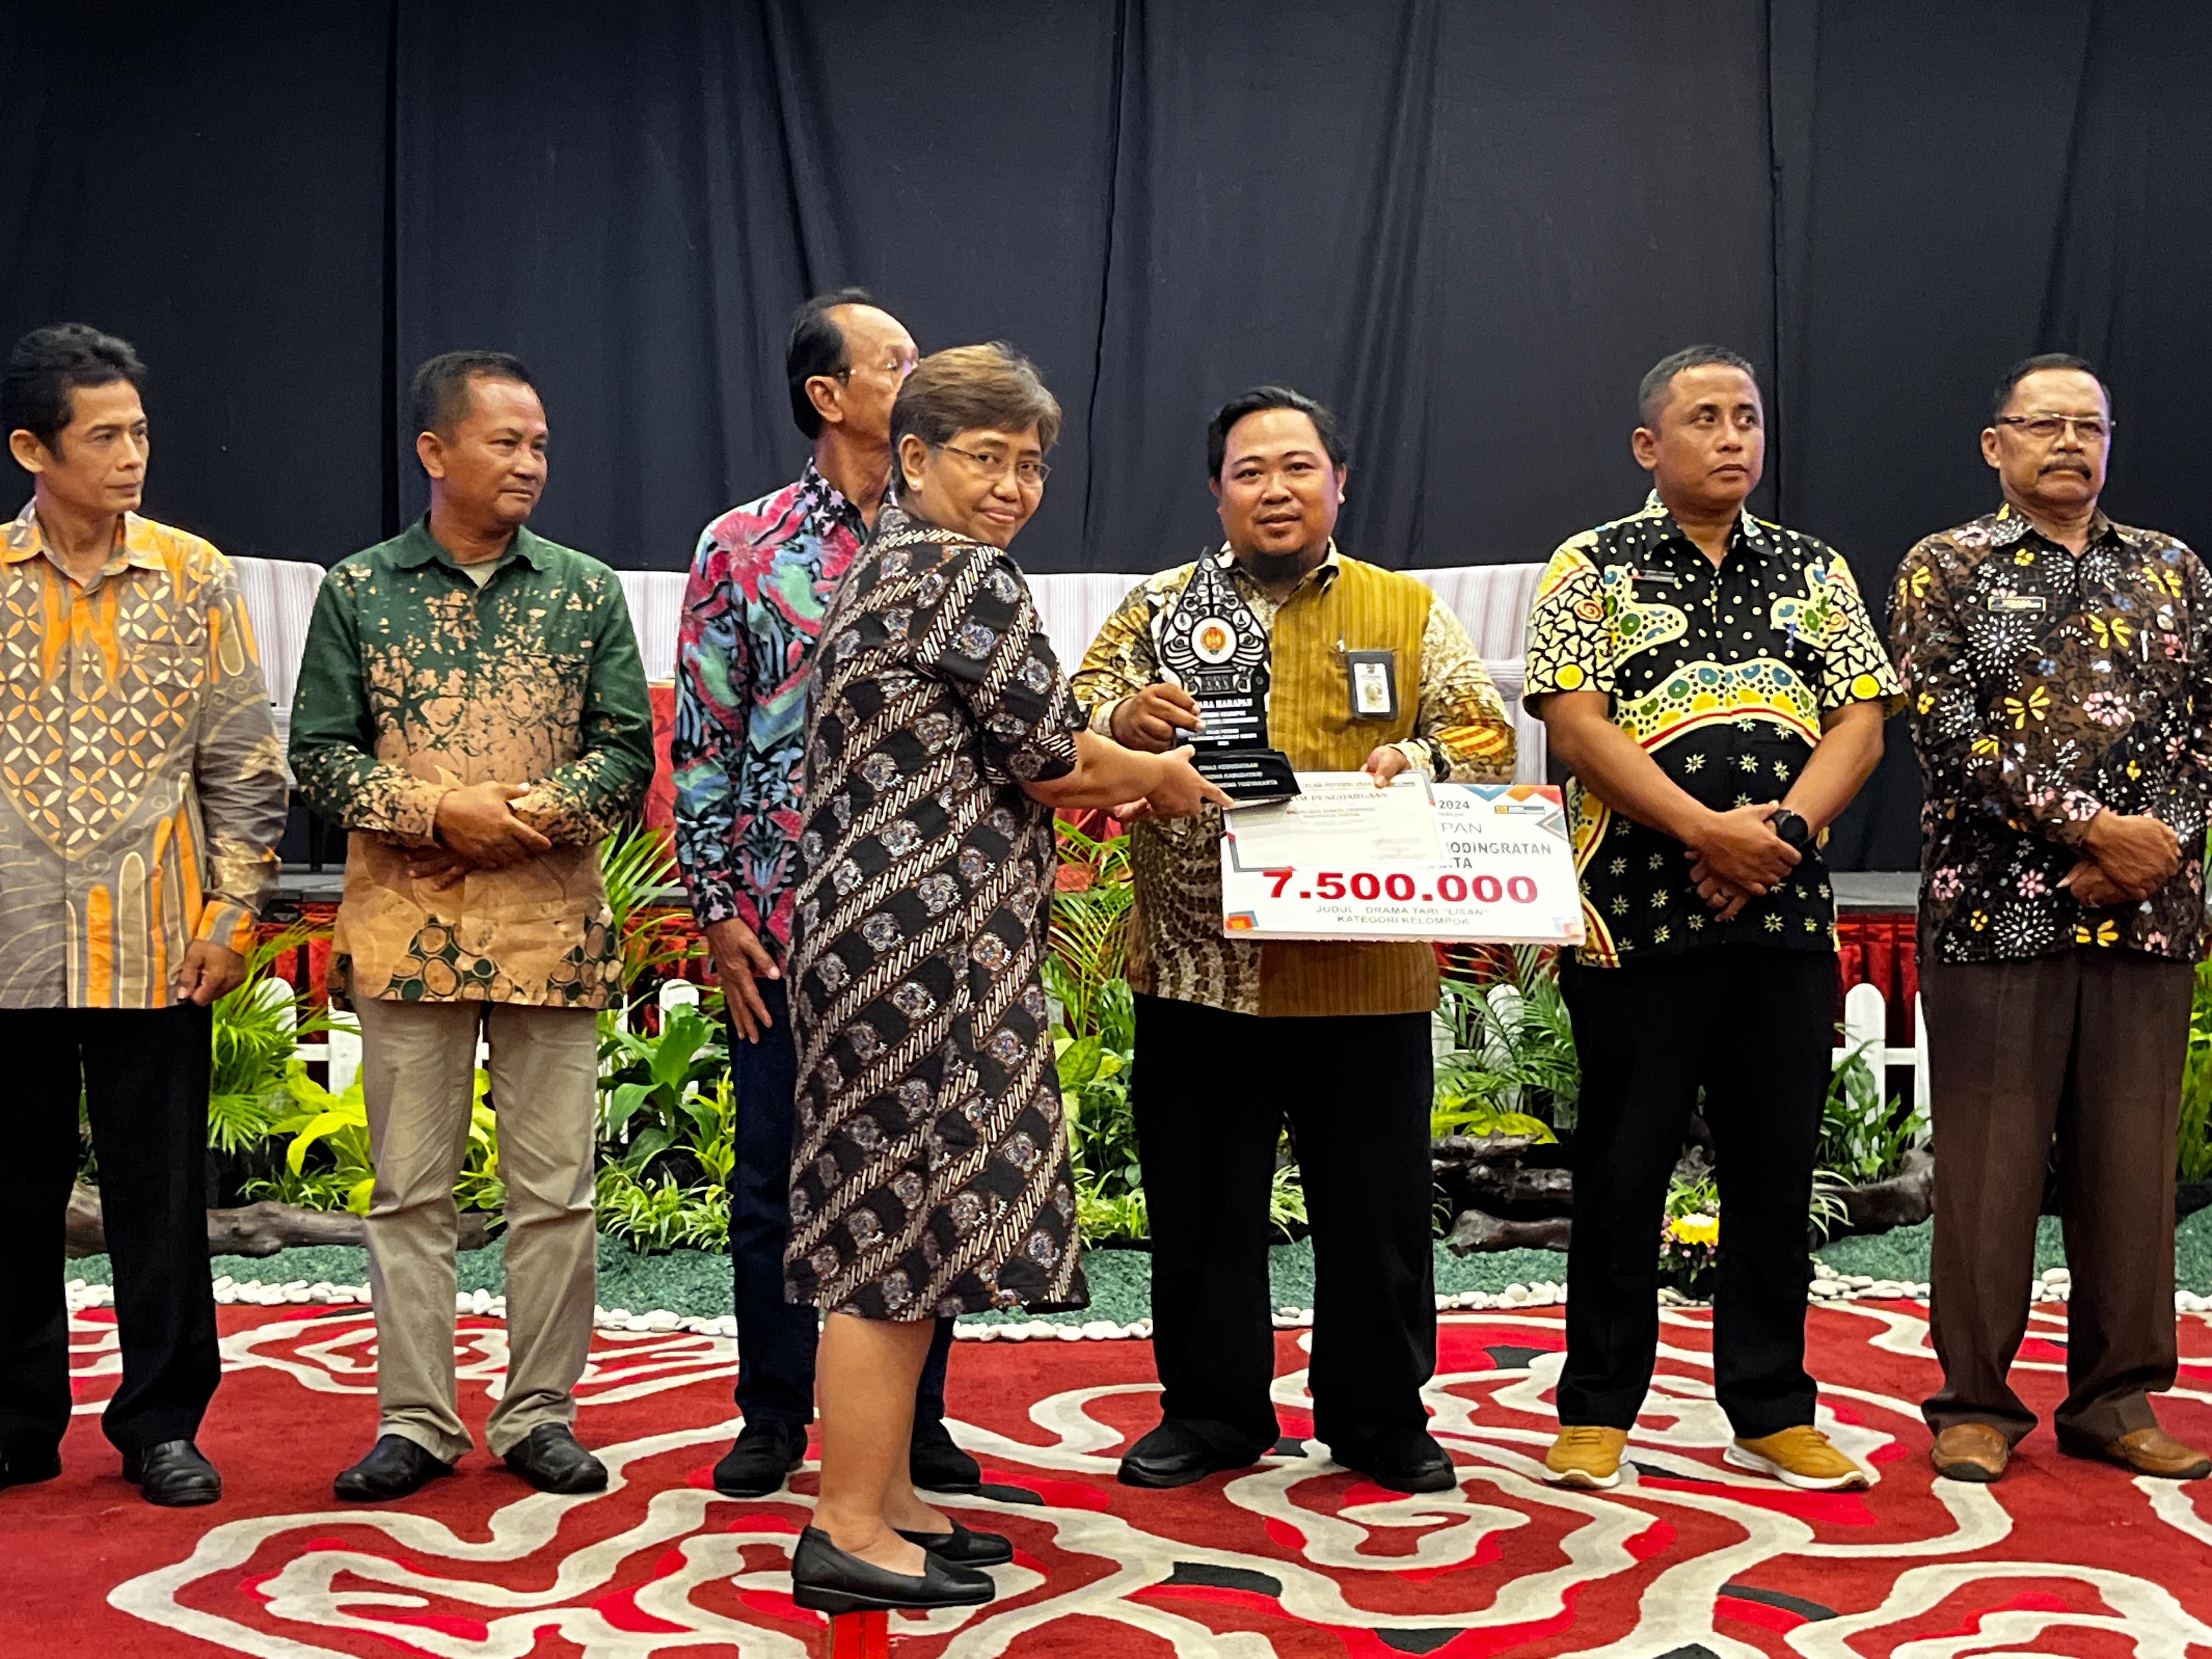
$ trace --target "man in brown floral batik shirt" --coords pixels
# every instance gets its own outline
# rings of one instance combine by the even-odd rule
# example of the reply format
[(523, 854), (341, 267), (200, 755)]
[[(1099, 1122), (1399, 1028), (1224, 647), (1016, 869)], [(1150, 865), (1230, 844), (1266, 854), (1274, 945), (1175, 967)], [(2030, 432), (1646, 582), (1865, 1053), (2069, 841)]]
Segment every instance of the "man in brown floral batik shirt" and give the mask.
[(2212, 1460), (2161, 1432), (2147, 1397), (2174, 1383), (2174, 1145), (2196, 961), (2201, 953), (2212, 661), (2212, 585), (2197, 556), (2170, 535), (2115, 524), (2099, 508), (2112, 427), (2106, 388), (2081, 359), (2054, 354), (2027, 360), (2004, 376), (1980, 443), (2005, 496), (1998, 511), (1922, 541), (1905, 556), (1894, 589), (1893, 641), (1926, 781), (1920, 982), (1928, 1027), (1937, 1150), (1932, 1331), (1946, 1381), (1925, 1406), (1937, 1471), (1955, 1480), (1995, 1480), (2035, 1419), (2006, 1382), (2027, 1317), (2036, 1224), (2055, 1131), (2071, 1285), (2068, 1347), (2069, 1392), (2055, 1420), (2061, 1449), (2169, 1479), (2212, 1474)]
[(352, 835), (330, 975), (334, 1000), (349, 1000), (362, 1025), (362, 1086), (377, 1175), (367, 1224), (379, 1342), (379, 1437), (371, 1454), (337, 1479), (341, 1498), (400, 1498), (448, 1468), (471, 1445), (454, 1403), (455, 1182), (468, 1140), (479, 1036), (487, 1039), (505, 1199), (508, 1364), (505, 1389), (485, 1427), (489, 1449), (533, 1485), (568, 1493), (603, 1488), (607, 1474), (570, 1432), (594, 1308), (593, 1158), (598, 1011), (620, 995), (619, 947), (603, 885), (598, 843), (635, 813), (653, 769), (648, 704), (635, 641), (617, 576), (602, 562), (538, 537), (526, 525), (545, 481), (545, 414), (521, 364), (499, 353), (450, 353), (425, 363), (414, 381), (418, 455), (431, 479), (430, 513), (399, 537), (344, 560), (330, 573), (312, 620), (291, 723), (291, 758), (301, 793)]

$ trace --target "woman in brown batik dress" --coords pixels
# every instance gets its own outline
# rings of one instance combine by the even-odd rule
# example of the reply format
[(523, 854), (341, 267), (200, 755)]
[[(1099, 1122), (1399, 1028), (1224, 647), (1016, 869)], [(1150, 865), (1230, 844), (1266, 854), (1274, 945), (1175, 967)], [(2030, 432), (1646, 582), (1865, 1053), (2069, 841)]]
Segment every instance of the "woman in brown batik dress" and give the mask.
[(823, 1434), (820, 1499), (793, 1562), (796, 1600), (820, 1611), (975, 1603), (994, 1593), (981, 1567), (1012, 1559), (1007, 1540), (958, 1527), (915, 1498), (905, 1474), (914, 1392), (938, 1317), (975, 1310), (1083, 1305), (1073, 1191), (1041, 973), (1054, 884), (1053, 807), (1132, 804), (1171, 816), (1224, 798), (1191, 769), (1188, 752), (1139, 754), (1089, 732), (1040, 624), (1026, 579), (1004, 550), (1039, 505), (1060, 411), (1030, 364), (1006, 346), (957, 348), (922, 360), (902, 389), (891, 424), (903, 507), (888, 507), (831, 601), (814, 660), (790, 1005), (799, 1060), (787, 1294), (829, 1311), (817, 1364)]

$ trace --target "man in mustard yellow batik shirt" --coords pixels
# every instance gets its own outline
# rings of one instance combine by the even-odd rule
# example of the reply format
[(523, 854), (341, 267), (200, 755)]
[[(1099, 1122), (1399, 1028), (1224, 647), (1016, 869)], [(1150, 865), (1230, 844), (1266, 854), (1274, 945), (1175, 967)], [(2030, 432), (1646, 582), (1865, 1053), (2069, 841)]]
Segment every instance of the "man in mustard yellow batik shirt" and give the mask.
[[(1255, 1462), (1277, 1443), (1267, 1247), (1276, 1151), (1286, 1119), (1296, 1143), (1320, 1274), (1310, 1376), (1316, 1433), (1337, 1461), (1401, 1492), (1443, 1490), (1455, 1483), (1450, 1460), (1427, 1432), (1421, 1392), (1436, 1358), (1430, 1211), (1431, 1019), (1439, 989), (1432, 949), (1425, 943), (1255, 943), (1223, 935), (1218, 812), (1132, 826), (1136, 908), (1130, 954), (1139, 1059), (1132, 1091), (1152, 1240), (1155, 1361), (1163, 1386), (1163, 1420), (1122, 1458), (1122, 1481), (1170, 1487)], [(1298, 770), (1369, 771), (1380, 782), (1415, 766), (1438, 780), (1509, 781), (1514, 767), (1513, 731), (1497, 691), (1455, 615), (1419, 580), (1341, 556), (1333, 540), (1349, 454), (1331, 411), (1297, 391), (1263, 386), (1226, 404), (1208, 429), (1208, 473), (1226, 539), (1221, 552), (1148, 579), (1106, 623), (1072, 682), (1097, 730), (1129, 746), (1164, 750), (1200, 723), (1194, 699), (1162, 672), (1185, 592), (1218, 580), (1267, 630), (1266, 741)], [(1366, 663), (1381, 696), (1355, 708), (1352, 662)]]
[(16, 343), (0, 384), (0, 426), (34, 494), (0, 543), (0, 1027), (13, 1082), (10, 1152), (0, 1170), (0, 1488), (52, 1477), (71, 1409), (61, 1252), (64, 1218), (79, 1160), (79, 1091), (90, 1121), (114, 1285), (124, 1376), (102, 1424), (146, 1499), (166, 1506), (215, 1502), (222, 1481), (194, 1443), (221, 1370), (207, 1258), (205, 1162), (212, 1003), (241, 981), (252, 924), (273, 887), (287, 802), (282, 753), (233, 570), (207, 541), (138, 516), (149, 456), (141, 362), (128, 343), (76, 324), (36, 330)]
[(574, 1492), (604, 1488), (607, 1472), (574, 1438), (573, 1386), (585, 1364), (593, 1314), (597, 1012), (621, 998), (619, 947), (604, 887), (598, 843), (635, 815), (653, 769), (646, 683), (618, 578), (605, 565), (527, 528), (546, 477), (544, 411), (523, 364), (501, 353), (448, 353), (424, 363), (413, 382), (417, 454), (431, 479), (431, 510), (401, 535), (339, 562), (322, 588), (310, 627), (290, 729), (294, 771), (308, 801), (352, 833), (330, 975), (333, 999), (349, 1000), (362, 1024), (363, 1093), (377, 1174), (367, 1224), (378, 1334), (379, 1436), (368, 1455), (337, 1477), (336, 1494), (352, 1502), (396, 1499), (447, 1471), (471, 1445), (454, 1396), (455, 1182), (466, 1147), (479, 1036), (486, 1041), (504, 1184), (508, 1374), (484, 1429), (490, 1450), (541, 1490)]

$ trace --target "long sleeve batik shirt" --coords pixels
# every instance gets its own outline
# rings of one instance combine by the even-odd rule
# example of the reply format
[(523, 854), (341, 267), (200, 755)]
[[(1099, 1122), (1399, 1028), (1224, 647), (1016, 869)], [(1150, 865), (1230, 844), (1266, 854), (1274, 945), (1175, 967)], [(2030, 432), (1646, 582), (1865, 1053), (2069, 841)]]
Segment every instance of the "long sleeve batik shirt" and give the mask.
[(125, 514), (111, 557), (88, 583), (74, 581), (49, 553), (33, 507), (6, 526), (0, 556), (0, 783), (10, 810), (0, 814), (0, 1008), (163, 1008), (173, 1000), (173, 981), (190, 943), (205, 939), (243, 951), (253, 921), (274, 887), (287, 801), (282, 754), (243, 604), (229, 562), (204, 539)]
[[(1784, 799), (1815, 750), (1831, 714), (1853, 702), (1897, 702), (1898, 682), (1844, 556), (1810, 536), (1740, 514), (1718, 566), (1687, 538), (1654, 492), (1639, 512), (1582, 533), (1559, 547), (1541, 576), (1529, 624), (1524, 698), (1585, 690), (1607, 694), (1611, 720), (1644, 748), (1670, 781), (1713, 811)], [(1576, 780), (1566, 795), (1586, 925), (1577, 962), (1606, 968), (1729, 942), (1815, 952), (1834, 949), (1834, 896), (1820, 848), (1810, 848), (1785, 878), (1723, 924), (1698, 894), (1680, 842), (1613, 811)]]
[[(1924, 776), (1923, 928), (1942, 962), (1972, 963), (2033, 957), (2080, 946), (2129, 948), (2180, 961), (2197, 957), (2204, 926), (2203, 866), (2212, 751), (2205, 726), (2212, 705), (2212, 589), (2199, 558), (2175, 538), (2095, 518), (2078, 558), (2009, 506), (1918, 543), (1905, 556), (1895, 581), (1892, 634)], [(2157, 817), (2175, 832), (2184, 854), (2177, 875), (2144, 901), (2093, 910), (2059, 883), (2080, 859), (2089, 822), (2103, 811)]]
[(798, 878), (806, 684), (811, 656), (830, 599), (868, 532), (859, 509), (824, 478), (811, 461), (796, 483), (725, 514), (706, 527), (694, 557), (678, 636), (677, 710), (672, 745), (677, 854), (695, 914), (702, 925), (734, 918), (749, 926), (779, 961), (791, 945), (792, 890)]
[[(323, 586), (311, 621), (292, 718), (290, 757), (301, 791), (319, 812), (353, 832), (330, 970), (333, 996), (428, 1001), (485, 1000), (596, 1009), (619, 994), (621, 960), (601, 876), (599, 842), (635, 817), (654, 769), (650, 713), (638, 649), (618, 579), (604, 563), (521, 529), (480, 589), (429, 533), (427, 520), (335, 566)], [(437, 805), (452, 788), (496, 781), (525, 788), (512, 810), (554, 843), (546, 852), (502, 870), (474, 870), (447, 885), (411, 879), (409, 852), (434, 845)]]

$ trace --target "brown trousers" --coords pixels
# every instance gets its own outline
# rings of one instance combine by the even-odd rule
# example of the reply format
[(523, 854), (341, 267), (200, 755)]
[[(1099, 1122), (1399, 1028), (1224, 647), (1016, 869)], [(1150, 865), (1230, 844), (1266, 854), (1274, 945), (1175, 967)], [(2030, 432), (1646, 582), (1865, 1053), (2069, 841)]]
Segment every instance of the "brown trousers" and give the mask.
[(2131, 951), (2083, 949), (2057, 955), (1980, 964), (1942, 964), (1923, 951), (1920, 984), (1928, 1031), (1936, 1157), (1932, 1328), (1945, 1383), (1923, 1407), (1936, 1432), (1959, 1422), (1986, 1422), (2017, 1443), (2037, 1421), (2006, 1380), (2027, 1323), (2037, 1221), (2053, 1134), (2057, 1137), (2063, 1233), (2071, 1277), (2067, 1340), (2069, 1392), (2055, 1419), (2062, 1442), (2087, 1450), (2156, 1422), (2147, 1395), (2172, 1387), (2177, 1370), (2174, 1284), (2175, 1137), (2193, 986), (2192, 966)]

